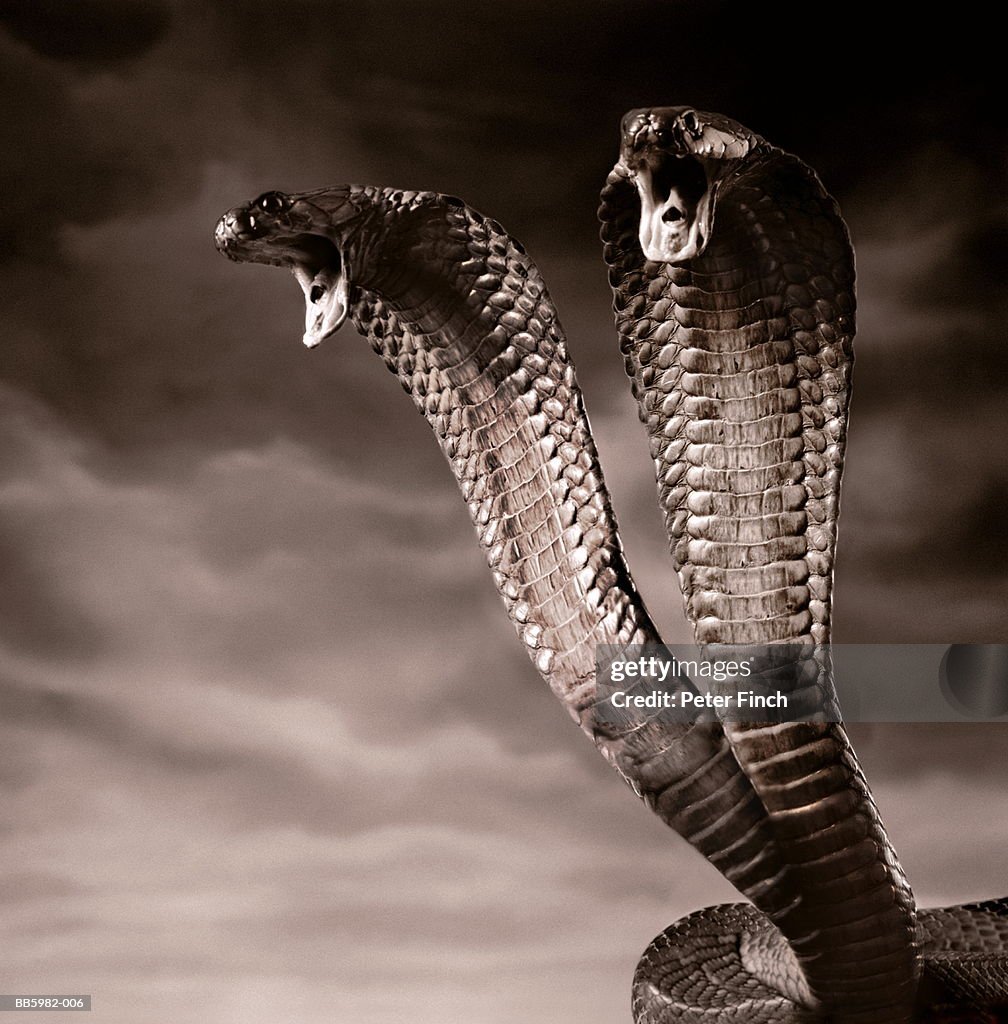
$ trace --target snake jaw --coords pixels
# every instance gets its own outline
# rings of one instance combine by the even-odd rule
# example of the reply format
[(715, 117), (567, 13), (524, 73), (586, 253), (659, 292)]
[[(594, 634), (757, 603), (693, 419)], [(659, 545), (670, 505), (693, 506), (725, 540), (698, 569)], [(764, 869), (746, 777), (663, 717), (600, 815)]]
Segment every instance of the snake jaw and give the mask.
[(329, 265), (317, 270), (306, 263), (294, 262), (292, 272), (300, 285), (305, 297), (305, 329), (302, 340), (306, 347), (313, 348), (336, 332), (346, 320), (349, 310), (349, 285), (348, 276), (343, 270), (343, 263), (341, 259), (336, 267)]

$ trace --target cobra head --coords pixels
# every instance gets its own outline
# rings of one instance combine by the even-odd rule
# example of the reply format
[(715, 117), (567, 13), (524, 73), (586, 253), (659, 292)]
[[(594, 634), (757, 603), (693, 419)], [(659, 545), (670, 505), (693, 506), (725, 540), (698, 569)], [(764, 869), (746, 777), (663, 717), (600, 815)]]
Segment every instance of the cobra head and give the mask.
[(635, 184), (642, 204), (638, 238), (646, 259), (674, 263), (702, 254), (712, 234), (717, 190), (737, 162), (748, 154), (760, 140), (741, 125), (720, 115), (699, 112), (690, 107), (661, 107), (631, 110), (622, 118), (619, 166)]
[(350, 304), (349, 237), (360, 212), (349, 200), (349, 187), (339, 187), (314, 192), (291, 195), (270, 190), (249, 203), (229, 210), (217, 223), (214, 242), (220, 252), (238, 262), (253, 262), (286, 267), (294, 274), (304, 294), (306, 303), (304, 344), (311, 349), (337, 331), (347, 318)]

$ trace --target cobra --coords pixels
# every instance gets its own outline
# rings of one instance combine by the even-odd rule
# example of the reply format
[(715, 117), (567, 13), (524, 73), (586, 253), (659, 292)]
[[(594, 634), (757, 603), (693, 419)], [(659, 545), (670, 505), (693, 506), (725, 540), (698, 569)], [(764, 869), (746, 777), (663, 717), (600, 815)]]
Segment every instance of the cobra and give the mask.
[[(630, 574), (563, 331), (539, 271), (522, 246), (499, 225), (451, 196), (374, 187), (340, 186), (297, 195), (272, 191), (223, 215), (216, 229), (216, 247), (233, 260), (285, 266), (298, 279), (307, 303), (303, 341), (312, 348), (350, 319), (388, 366), (427, 420), (459, 483), (499, 593), (538, 671), (602, 754), (656, 813), (711, 861), (751, 902), (699, 911), (657, 936), (640, 960), (632, 985), (636, 1024), (679, 1021), (890, 1022), (917, 1020), (950, 1007), (984, 1013), (1008, 1004), (1008, 900), (918, 912), (843, 726), (837, 722), (760, 725), (705, 721), (669, 725), (647, 709), (598, 710), (594, 648), (661, 642)], [(658, 491), (689, 616), (700, 644), (796, 642), (809, 651), (812, 690), (830, 700), (829, 638), (832, 572), (849, 395), (855, 311), (853, 253), (839, 210), (809, 167), (727, 118), (686, 108), (655, 108), (626, 115), (620, 156), (602, 194), (602, 231), (624, 358), (655, 460)]]

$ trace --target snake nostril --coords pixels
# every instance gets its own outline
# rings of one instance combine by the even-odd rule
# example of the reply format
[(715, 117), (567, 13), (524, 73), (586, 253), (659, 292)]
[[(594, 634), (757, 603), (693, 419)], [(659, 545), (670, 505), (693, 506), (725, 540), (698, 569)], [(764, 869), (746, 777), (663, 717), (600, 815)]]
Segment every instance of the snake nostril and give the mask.
[(244, 219), (239, 212), (230, 211), (222, 217), (217, 227), (217, 236), (227, 243), (234, 241), (239, 236), (245, 232), (247, 228)]
[(235, 237), (248, 236), (254, 236), (258, 230), (255, 216), (248, 209), (239, 209), (228, 215), (227, 222), (228, 233)]

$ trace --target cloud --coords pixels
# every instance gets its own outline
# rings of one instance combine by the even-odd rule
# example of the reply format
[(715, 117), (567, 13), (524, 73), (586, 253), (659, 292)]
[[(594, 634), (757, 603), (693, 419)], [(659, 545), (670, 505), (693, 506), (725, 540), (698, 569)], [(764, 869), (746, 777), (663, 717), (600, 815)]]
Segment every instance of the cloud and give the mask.
[[(4, 653), (2, 777), (14, 832), (0, 840), (1, 854), (31, 863), (35, 873), (6, 895), (4, 975), (41, 985), (40, 963), (56, 963), (70, 986), (95, 992), (106, 1021), (153, 1021), (170, 1005), (174, 1019), (187, 1019), (173, 992), (181, 982), (222, 1020), (240, 1020), (252, 991), (276, 1014), (297, 974), (306, 1014), (323, 1003), (392, 1020), (412, 1001), (417, 1020), (491, 999), (503, 969), (520, 987), (499, 1012), (532, 1012), (555, 986), (555, 970), (614, 978), (611, 999), (621, 1005), (633, 954), (674, 909), (653, 910), (642, 879), (665, 873), (668, 842), (686, 859), (679, 881), (664, 884), (662, 903), (688, 900), (693, 879), (717, 876), (665, 832), (628, 875), (622, 828), (599, 832), (591, 824), (611, 808), (648, 829), (650, 819), (572, 726), (544, 687), (524, 692), (515, 671), (532, 672), (503, 622), (500, 662), (475, 646), (471, 625), (459, 631), (459, 657), (446, 656), (438, 609), (445, 593), (466, 584), (458, 558), (434, 543), (429, 556), (397, 539), (405, 527), (433, 530), (446, 499), (428, 496), (406, 514), (372, 485), (342, 477), (323, 458), (290, 442), (211, 455), (180, 484), (110, 477), (100, 444), (73, 436), (44, 408), (14, 396), (4, 427), (13, 467), (0, 494), (0, 510), (35, 522), (35, 559), (59, 558), (60, 572), (42, 562), (42, 579), (64, 579), (73, 606), (86, 607), (103, 642), (94, 658), (63, 663), (35, 649)], [(326, 534), (339, 546), (351, 578), (357, 554), (372, 587), (405, 564), (425, 582), (428, 647), (409, 619), (377, 647), (373, 635), (348, 653), (339, 587), (312, 576)], [(376, 527), (387, 516), (386, 544), (359, 554), (338, 531), (346, 515)], [(413, 601), (409, 588), (390, 588), (383, 593), (391, 622)], [(232, 622), (253, 648), (221, 655), (218, 644)], [(307, 614), (316, 649), (296, 642)], [(486, 577), (474, 545), (473, 581)], [(610, 927), (593, 929), (597, 902)], [(377, 994), (394, 977), (394, 999)], [(263, 629), (273, 633), (259, 648), (253, 637)], [(482, 602), (464, 598), (470, 619)], [(238, 537), (216, 527), (228, 518)], [(557, 951), (578, 948), (574, 963)]]
[(137, 58), (148, 52), (163, 34), (169, 23), (169, 8), (161, 3), (137, 0), (80, 0), (69, 7), (54, 0), (5, 0), (0, 6), (0, 21), (12, 35), (31, 46), (36, 52), (54, 60), (81, 62), (100, 66)]

